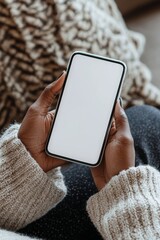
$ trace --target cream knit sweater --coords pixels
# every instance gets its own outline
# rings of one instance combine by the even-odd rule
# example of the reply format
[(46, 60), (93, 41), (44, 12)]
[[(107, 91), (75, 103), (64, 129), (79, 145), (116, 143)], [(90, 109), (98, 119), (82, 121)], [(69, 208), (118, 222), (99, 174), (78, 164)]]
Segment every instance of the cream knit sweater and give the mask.
[(112, 240), (160, 240), (160, 173), (152, 167), (146, 166), (141, 166), (136, 168), (133, 167), (126, 171), (122, 171), (118, 176), (113, 177), (107, 185), (98, 193), (93, 196), (88, 200), (87, 207), (88, 212), (91, 219), (94, 224), (102, 235), (103, 239)]
[[(46, 213), (63, 199), (66, 193), (66, 188), (64, 184), (63, 177), (61, 173), (59, 168), (51, 171), (46, 174), (39, 166), (36, 162), (26, 150), (24, 146), (21, 142), (17, 137), (19, 127), (18, 123), (10, 127), (3, 135), (0, 139), (0, 228), (14, 231), (25, 226), (31, 222), (39, 218)], [(31, 239), (29, 238), (20, 236), (14, 233), (8, 231), (0, 230), (0, 240), (16, 240)]]
[[(11, 232), (23, 227), (33, 221), (37, 219), (43, 215), (63, 199), (66, 193), (66, 188), (63, 181), (63, 176), (58, 168), (46, 174), (42, 170), (27, 151), (17, 136), (19, 125), (16, 124), (10, 127), (3, 135), (0, 140), (0, 228), (0, 240), (29, 240), (30, 238)], [(92, 221), (104, 239), (111, 240), (118, 240), (116, 239), (129, 240), (134, 239), (138, 240), (147, 239), (151, 240), (160, 239), (160, 175), (158, 171), (151, 167), (147, 166), (143, 166), (136, 168), (131, 168), (127, 171), (123, 171), (117, 176), (113, 177), (110, 181), (101, 191), (90, 198), (87, 203), (87, 210)]]

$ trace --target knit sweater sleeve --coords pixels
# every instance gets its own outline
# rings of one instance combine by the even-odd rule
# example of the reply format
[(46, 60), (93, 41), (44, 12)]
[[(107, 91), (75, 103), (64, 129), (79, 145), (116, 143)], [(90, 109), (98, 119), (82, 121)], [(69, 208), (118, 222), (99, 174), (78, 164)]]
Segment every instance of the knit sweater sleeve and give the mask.
[(122, 171), (118, 176), (113, 177), (107, 185), (99, 192), (91, 197), (90, 198), (87, 203), (87, 210), (90, 217), (92, 221), (104, 239), (110, 240), (121, 239), (127, 240), (140, 239), (138, 240), (150, 239), (154, 240), (156, 239), (160, 239), (160, 173), (155, 169), (149, 166), (140, 166), (136, 168), (131, 168), (126, 171)]
[(23, 234), (19, 234), (6, 230), (2, 230), (1, 228), (0, 233), (0, 239), (3, 240), (41, 240), (43, 239), (32, 238), (27, 236), (21, 235)]
[(11, 230), (16, 230), (25, 226), (31, 222), (39, 218), (46, 213), (63, 199), (66, 193), (66, 188), (64, 184), (63, 177), (61, 173), (59, 168), (56, 169), (47, 174), (45, 173), (31, 156), (17, 136), (19, 125), (15, 124), (10, 127), (0, 138), (0, 228)]

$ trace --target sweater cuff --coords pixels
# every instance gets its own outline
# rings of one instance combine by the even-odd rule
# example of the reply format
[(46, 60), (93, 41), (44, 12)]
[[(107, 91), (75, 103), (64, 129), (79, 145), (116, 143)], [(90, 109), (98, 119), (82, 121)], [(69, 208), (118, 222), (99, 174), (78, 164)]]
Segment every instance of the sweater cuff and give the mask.
[(0, 230), (0, 239), (3, 240), (41, 240), (43, 239), (35, 238), (34, 238), (20, 234), (15, 233), (10, 231), (2, 230)]
[[(139, 234), (144, 231), (148, 232), (153, 230), (153, 223), (151, 218), (151, 214), (155, 219), (159, 219), (158, 213), (160, 209), (156, 199), (160, 199), (160, 192), (159, 188), (160, 184), (159, 172), (155, 169), (147, 165), (145, 166), (133, 167), (125, 171), (120, 172), (120, 174), (112, 178), (109, 182), (101, 191), (90, 197), (87, 203), (87, 210), (90, 217), (92, 221), (102, 235), (104, 239), (118, 239), (115, 237), (120, 237), (120, 239), (124, 239), (124, 232), (129, 237), (125, 239), (142, 239), (138, 238)], [(148, 205), (152, 202), (152, 208), (154, 209), (151, 213), (151, 209)], [(130, 231), (127, 233), (125, 232)]]
[(0, 226), (7, 229), (16, 230), (23, 227), (33, 221), (39, 218), (46, 213), (53, 207), (63, 199), (66, 194), (66, 188), (64, 184), (63, 177), (60, 171), (60, 168), (57, 168), (51, 171), (46, 174), (40, 167), (37, 163), (31, 156), (25, 147), (17, 136), (19, 128), (19, 124), (14, 124), (2, 135), (0, 143), (0, 187), (1, 191), (0, 198)]

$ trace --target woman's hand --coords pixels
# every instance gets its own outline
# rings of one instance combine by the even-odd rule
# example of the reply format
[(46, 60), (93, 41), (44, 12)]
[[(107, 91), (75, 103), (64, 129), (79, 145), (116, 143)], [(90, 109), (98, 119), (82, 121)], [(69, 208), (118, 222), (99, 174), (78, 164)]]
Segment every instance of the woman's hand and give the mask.
[(63, 85), (65, 77), (65, 72), (63, 72), (63, 73), (59, 78), (58, 80), (51, 84), (47, 86), (36, 101), (36, 102), (32, 104), (27, 113), (23, 121), (22, 122), (18, 135), (19, 138), (25, 146), (26, 148), (44, 171), (46, 172), (52, 169), (65, 163), (63, 160), (60, 160), (46, 155), (45, 150), (45, 146), (46, 142), (54, 115), (54, 111), (48, 111), (51, 106), (55, 97), (60, 91)]
[(127, 117), (123, 109), (121, 108), (119, 103), (117, 102), (114, 115), (114, 120), (113, 120), (109, 136), (108, 141), (105, 152), (104, 157), (101, 163), (98, 167), (94, 168), (91, 169), (92, 175), (98, 190), (102, 189), (109, 181), (113, 176), (118, 175), (120, 171), (125, 170), (133, 166), (135, 166), (135, 155), (134, 144), (129, 125)]

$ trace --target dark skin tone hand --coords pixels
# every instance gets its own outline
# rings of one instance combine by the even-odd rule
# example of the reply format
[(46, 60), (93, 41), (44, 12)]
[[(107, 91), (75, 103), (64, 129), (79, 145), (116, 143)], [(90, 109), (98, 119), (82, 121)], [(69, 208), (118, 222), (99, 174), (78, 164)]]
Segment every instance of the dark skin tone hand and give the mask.
[[(50, 129), (54, 116), (54, 111), (49, 111), (52, 104), (56, 95), (61, 91), (64, 82), (65, 76), (65, 71), (62, 76), (58, 80), (51, 84), (47, 86), (35, 103), (32, 104), (27, 113), (22, 123), (18, 133), (18, 136), (27, 149), (35, 160), (45, 172), (62, 165), (68, 162), (59, 159), (48, 156), (45, 152), (45, 146)], [(99, 166), (91, 169), (92, 175), (96, 185), (99, 190), (103, 188), (109, 181), (113, 176), (118, 175), (120, 171), (125, 170), (135, 165), (135, 155), (133, 139), (131, 135), (128, 121), (124, 110), (120, 106), (118, 102), (115, 109), (114, 120), (110, 132), (103, 160)]]
[(58, 80), (51, 84), (47, 86), (36, 101), (36, 102), (32, 104), (27, 113), (23, 121), (19, 130), (18, 135), (19, 138), (25, 146), (28, 151), (30, 152), (31, 156), (35, 159), (42, 169), (46, 172), (52, 169), (62, 165), (66, 163), (65, 161), (55, 158), (48, 156), (45, 152), (45, 146), (50, 129), (54, 116), (54, 111), (49, 111), (50, 108), (54, 100), (56, 95), (61, 91), (64, 81), (65, 77), (65, 71)]
[(96, 167), (91, 169), (92, 175), (95, 183), (98, 189), (99, 190), (100, 190), (109, 182), (112, 177), (119, 174), (122, 170), (126, 170), (131, 167), (135, 166), (135, 155), (134, 144), (129, 125), (127, 117), (124, 111), (118, 102), (117, 102), (114, 115), (114, 120), (113, 120), (109, 136), (108, 141), (103, 159), (100, 165)]

